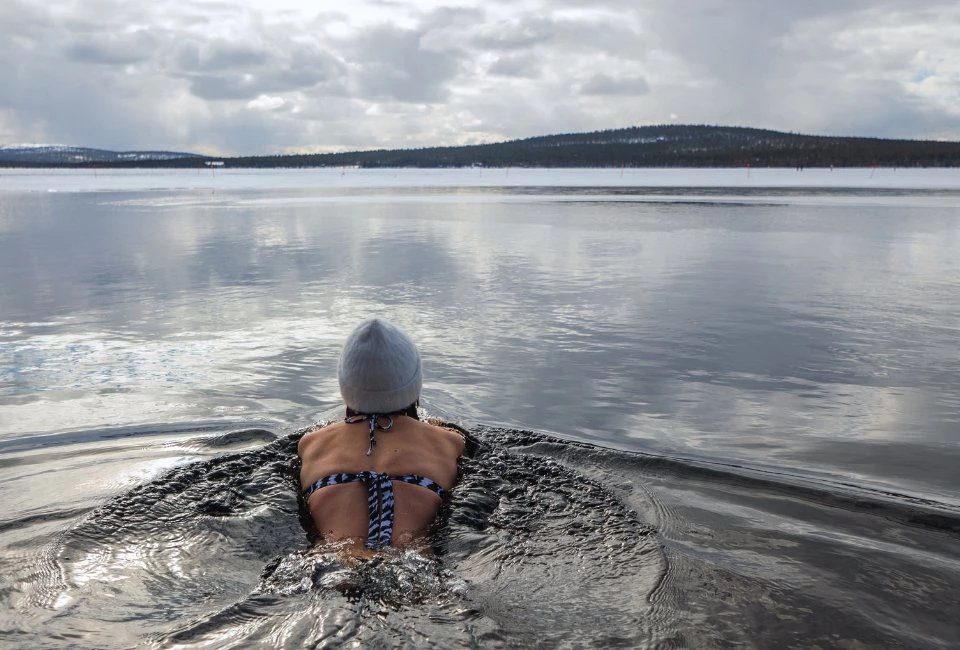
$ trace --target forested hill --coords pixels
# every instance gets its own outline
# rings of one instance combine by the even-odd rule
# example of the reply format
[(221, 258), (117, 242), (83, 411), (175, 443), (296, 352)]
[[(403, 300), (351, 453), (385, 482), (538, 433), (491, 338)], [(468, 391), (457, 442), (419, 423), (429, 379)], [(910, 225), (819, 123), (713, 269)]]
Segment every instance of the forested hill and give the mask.
[[(808, 167), (843, 166), (934, 167), (960, 166), (960, 142), (951, 142), (815, 136), (740, 127), (661, 125), (582, 133), (545, 136), (483, 145), (320, 154), (221, 158), (215, 160), (227, 167), (309, 167), (332, 166), (384, 167), (584, 167)], [(173, 160), (134, 161), (109, 164), (113, 167), (193, 167), (213, 162), (208, 158), (186, 158)]]
[(90, 163), (99, 165), (119, 163), (124, 164), (149, 162), (185, 158), (203, 159), (203, 156), (190, 153), (163, 151), (127, 151), (121, 152), (65, 145), (38, 144), (0, 146), (0, 165), (16, 165), (21, 162), (30, 165), (59, 166), (69, 166), (81, 163)]

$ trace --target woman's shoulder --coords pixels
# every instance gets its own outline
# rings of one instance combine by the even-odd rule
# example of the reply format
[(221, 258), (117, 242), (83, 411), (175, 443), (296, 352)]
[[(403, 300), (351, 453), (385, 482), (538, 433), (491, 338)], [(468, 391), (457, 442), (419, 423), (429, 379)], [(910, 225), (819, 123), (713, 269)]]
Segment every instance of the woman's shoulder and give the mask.
[(303, 434), (298, 443), (298, 452), (302, 452), (305, 447), (312, 446), (335, 437), (338, 432), (342, 431), (345, 425), (344, 421), (337, 421), (333, 422), (321, 422), (307, 429)]
[(435, 418), (429, 418), (421, 423), (429, 428), (434, 435), (446, 441), (456, 449), (458, 456), (462, 454), (465, 446), (467, 432), (462, 428), (454, 424)]
[(437, 418), (428, 418), (426, 422), (443, 429), (455, 436), (463, 443), (460, 449), (460, 455), (467, 458), (473, 458), (487, 449), (486, 444), (472, 432), (460, 425)]

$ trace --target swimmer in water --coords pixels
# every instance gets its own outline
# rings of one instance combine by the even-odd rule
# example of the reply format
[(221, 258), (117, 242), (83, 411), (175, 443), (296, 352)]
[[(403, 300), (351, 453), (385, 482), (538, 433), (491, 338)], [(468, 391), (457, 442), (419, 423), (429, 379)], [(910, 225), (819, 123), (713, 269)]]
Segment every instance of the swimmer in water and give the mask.
[(457, 473), (457, 461), (464, 451), (465, 441), (462, 434), (418, 420), (417, 408), (422, 384), (421, 358), (415, 344), (403, 331), (383, 319), (373, 319), (360, 324), (348, 337), (341, 352), (338, 367), (339, 388), (346, 407), (346, 419), (309, 432), (299, 441), (298, 454), (302, 461), (299, 483), (313, 522), (323, 542), (338, 544), (352, 557), (371, 557), (377, 549), (421, 545), (445, 495), (452, 489)]

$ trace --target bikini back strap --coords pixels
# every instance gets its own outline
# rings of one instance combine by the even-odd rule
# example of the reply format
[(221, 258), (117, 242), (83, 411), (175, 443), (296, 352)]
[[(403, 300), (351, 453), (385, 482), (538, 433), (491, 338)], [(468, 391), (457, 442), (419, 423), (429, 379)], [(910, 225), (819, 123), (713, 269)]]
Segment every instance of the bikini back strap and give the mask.
[(442, 498), (446, 497), (447, 491), (433, 480), (419, 475), (400, 475), (394, 476), (371, 471), (354, 473), (340, 473), (321, 478), (309, 486), (302, 494), (305, 500), (321, 488), (333, 485), (355, 482), (364, 482), (367, 488), (369, 520), (366, 547), (375, 550), (389, 546), (392, 540), (395, 503), (393, 481), (400, 481), (429, 489)]
[(388, 431), (393, 427), (394, 421), (392, 415), (388, 414), (384, 415), (372, 414), (358, 414), (346, 418), (345, 421), (348, 425), (365, 421), (369, 421), (369, 445), (366, 455), (370, 456), (376, 443), (375, 436), (376, 429), (383, 431)]

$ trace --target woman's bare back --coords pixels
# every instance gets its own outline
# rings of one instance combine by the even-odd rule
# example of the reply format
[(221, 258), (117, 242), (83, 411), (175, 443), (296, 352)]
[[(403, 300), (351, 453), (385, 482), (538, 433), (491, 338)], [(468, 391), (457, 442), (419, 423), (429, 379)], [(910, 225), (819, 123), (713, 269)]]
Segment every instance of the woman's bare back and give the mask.
[[(457, 461), (465, 448), (462, 434), (405, 416), (395, 415), (389, 431), (375, 430), (375, 444), (370, 448), (369, 425), (367, 421), (350, 424), (341, 421), (307, 433), (300, 441), (298, 451), (301, 461), (301, 489), (306, 490), (319, 480), (342, 473), (355, 474), (371, 472), (389, 476), (422, 476), (448, 491), (456, 481)], [(317, 489), (309, 495), (307, 504), (316, 529), (325, 542), (347, 542), (349, 546), (361, 549), (367, 539), (370, 522), (368, 503), (368, 486), (363, 482), (346, 482)], [(429, 489), (397, 480), (391, 482), (395, 498), (391, 546), (403, 547), (424, 536), (439, 510), (442, 498)]]

